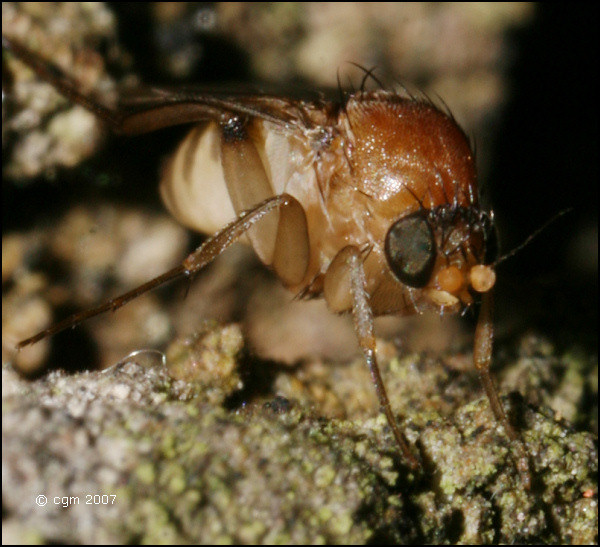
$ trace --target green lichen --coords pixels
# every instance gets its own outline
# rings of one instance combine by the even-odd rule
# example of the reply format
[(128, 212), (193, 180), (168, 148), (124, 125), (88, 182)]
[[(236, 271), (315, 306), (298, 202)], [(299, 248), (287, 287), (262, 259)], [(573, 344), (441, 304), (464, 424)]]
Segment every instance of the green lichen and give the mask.
[[(521, 397), (503, 397), (508, 415), (517, 417), (529, 457), (533, 482), (531, 490), (525, 490), (516, 466), (513, 447), (494, 419), (486, 398), (472, 398), (473, 385), (469, 376), (453, 379), (443, 362), (412, 356), (393, 361), (391, 367), (413, 392), (407, 395), (413, 406), (403, 426), (423, 466), (415, 472), (406, 469), (383, 417), (332, 419), (294, 401), (260, 399), (229, 409), (204, 397), (196, 383), (191, 391), (159, 364), (149, 367), (127, 362), (108, 371), (70, 376), (55, 373), (28, 385), (5, 369), (5, 379), (14, 384), (3, 401), (4, 453), (20, 453), (21, 459), (7, 460), (5, 485), (18, 493), (44, 487), (68, 495), (78, 495), (101, 476), (98, 492), (117, 493), (117, 506), (96, 508), (94, 525), (80, 528), (77, 512), (61, 513), (50, 521), (18, 507), (29, 508), (30, 500), (9, 497), (4, 501), (11, 515), (22, 514), (23, 524), (47, 540), (131, 543), (364, 543), (368, 541), (394, 543), (595, 542), (597, 521), (596, 498), (587, 496), (596, 491), (597, 457), (593, 435), (576, 431), (547, 407), (528, 406)], [(40, 475), (24, 488), (21, 474), (12, 462), (37, 468)], [(386, 362), (381, 365), (392, 398), (398, 398), (395, 381)], [(468, 402), (459, 405), (459, 387)], [(442, 383), (453, 397), (443, 397)], [(69, 439), (84, 439), (74, 448)], [(430, 401), (423, 395), (437, 391)], [(60, 521), (60, 531), (50, 531)]]

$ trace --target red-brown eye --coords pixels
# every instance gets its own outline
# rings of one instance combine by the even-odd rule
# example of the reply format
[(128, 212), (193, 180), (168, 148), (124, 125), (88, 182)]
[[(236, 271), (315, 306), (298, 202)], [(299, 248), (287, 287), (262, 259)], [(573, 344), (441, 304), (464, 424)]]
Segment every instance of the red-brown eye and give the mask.
[(435, 262), (436, 252), (434, 236), (425, 214), (421, 211), (409, 215), (395, 222), (388, 231), (385, 242), (385, 252), (388, 263), (392, 271), (399, 281), (413, 288), (422, 288), (429, 282)]

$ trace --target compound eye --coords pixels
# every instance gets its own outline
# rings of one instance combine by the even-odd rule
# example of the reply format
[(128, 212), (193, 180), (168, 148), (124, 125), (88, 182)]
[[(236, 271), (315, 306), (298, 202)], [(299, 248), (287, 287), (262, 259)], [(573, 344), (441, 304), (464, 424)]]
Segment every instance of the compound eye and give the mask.
[(399, 281), (413, 288), (421, 288), (428, 284), (431, 277), (436, 257), (436, 249), (434, 235), (424, 212), (417, 212), (401, 219), (393, 224), (386, 235), (385, 244), (385, 252), (388, 263), (392, 271)]

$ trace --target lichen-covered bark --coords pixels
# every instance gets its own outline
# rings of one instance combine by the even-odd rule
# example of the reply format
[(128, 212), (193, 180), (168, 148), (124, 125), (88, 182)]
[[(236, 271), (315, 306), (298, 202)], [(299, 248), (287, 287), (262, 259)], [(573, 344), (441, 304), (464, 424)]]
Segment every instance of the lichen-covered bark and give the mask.
[[(597, 454), (593, 435), (575, 431), (547, 407), (529, 407), (518, 397), (503, 400), (510, 414), (518, 418), (531, 461), (534, 487), (524, 491), (506, 437), (492, 416), (486, 399), (477, 398), (466, 404), (458, 402), (458, 389), (468, 401), (475, 377), (457, 382), (447, 364), (414, 356), (384, 361), (384, 375), (391, 393), (399, 394), (390, 384), (410, 382), (413, 390), (413, 410), (404, 407), (406, 432), (423, 463), (417, 474), (406, 469), (383, 418), (328, 419), (305, 400), (245, 393), (244, 400), (232, 398), (243, 385), (245, 360), (240, 358), (239, 328), (211, 326), (193, 338), (176, 342), (166, 362), (153, 353), (140, 354), (102, 372), (67, 375), (55, 372), (36, 382), (25, 382), (6, 366), (3, 372), (3, 469), (4, 531), (12, 541), (91, 542), (295, 543), (363, 543), (369, 541), (468, 543), (594, 543), (597, 531)], [(300, 399), (313, 392), (311, 380), (335, 396), (335, 365), (328, 379), (305, 377), (305, 389), (298, 392)], [(428, 390), (441, 381), (456, 398), (430, 398)], [(109, 504), (85, 505), (86, 494), (114, 494)], [(34, 505), (39, 493), (48, 498), (46, 507)], [(357, 393), (368, 387), (355, 378)], [(420, 387), (410, 378), (421, 377)]]

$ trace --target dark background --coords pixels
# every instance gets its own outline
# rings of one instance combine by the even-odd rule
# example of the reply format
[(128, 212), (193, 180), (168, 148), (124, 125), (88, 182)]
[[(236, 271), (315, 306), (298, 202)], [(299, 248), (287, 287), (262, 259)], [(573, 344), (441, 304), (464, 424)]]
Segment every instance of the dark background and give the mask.
[(518, 53), (511, 71), (514, 94), (505, 111), (497, 136), (490, 173), (491, 199), (496, 212), (504, 250), (513, 248), (559, 211), (572, 207), (572, 212), (557, 220), (520, 253), (503, 265), (499, 273), (508, 279), (500, 287), (506, 297), (539, 326), (592, 345), (597, 344), (597, 222), (598, 200), (598, 16), (584, 5), (539, 3), (534, 22), (514, 35)]

